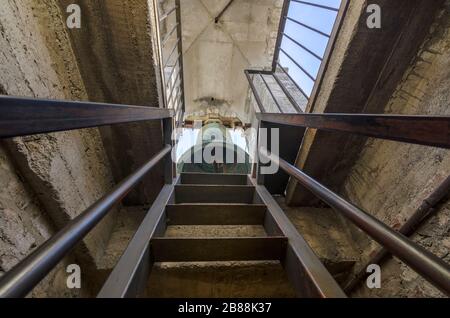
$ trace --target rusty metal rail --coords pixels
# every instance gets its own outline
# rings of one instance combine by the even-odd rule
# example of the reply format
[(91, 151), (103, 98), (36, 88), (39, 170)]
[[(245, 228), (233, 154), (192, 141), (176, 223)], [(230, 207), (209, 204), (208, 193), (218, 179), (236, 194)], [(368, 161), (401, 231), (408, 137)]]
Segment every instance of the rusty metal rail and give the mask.
[(110, 125), (114, 124), (147, 121), (148, 120), (158, 120), (172, 117), (173, 111), (166, 109), (162, 109), (155, 107), (150, 107), (113, 104), (59, 100), (36, 99), (6, 96), (0, 96), (0, 138), (14, 137), (41, 133), (45, 133)]
[(124, 180), (114, 187), (112, 191), (99, 200), (77, 217), (71, 221), (62, 229), (11, 270), (6, 273), (0, 280), (0, 298), (10, 298), (25, 297), (72, 249), (81, 240), (104, 218), (113, 207), (124, 198), (126, 194), (134, 188), (144, 176), (164, 158), (169, 154), (172, 148), (170, 145), (166, 145), (161, 151)]
[(0, 96), (0, 138), (5, 138), (77, 129), (107, 125), (155, 120), (161, 120), (165, 146), (161, 151), (116, 186), (110, 192), (93, 204), (23, 260), (11, 270), (0, 278), (0, 298), (11, 297), (25, 297), (73, 248), (79, 242), (106, 216), (113, 206), (117, 204), (143, 179), (145, 175), (161, 161), (165, 161), (164, 172), (166, 182), (173, 182), (173, 171), (171, 158), (173, 122), (173, 110), (149, 107), (100, 103), (24, 98), (5, 96)]
[(362, 135), (377, 138), (404, 142), (438, 147), (450, 149), (450, 116), (389, 115), (369, 114), (334, 114), (330, 113), (322, 114), (292, 114), (262, 113), (256, 115), (260, 121), (287, 125), (304, 127)]
[[(118, 184), (108, 193), (71, 221), (62, 229), (0, 278), (0, 298), (11, 297), (24, 297), (70, 252), (108, 213), (118, 203), (157, 165), (163, 160), (164, 177), (166, 185), (173, 184), (174, 176), (174, 168), (170, 155), (173, 145), (172, 135), (174, 123), (181, 123), (184, 107), (183, 67), (180, 0), (175, 0), (175, 6), (171, 8), (160, 17), (158, 7), (155, 7), (155, 21), (158, 36), (157, 40), (162, 80), (162, 92), (164, 104), (161, 108), (114, 104), (28, 98), (4, 96), (0, 96), (0, 138), (5, 138), (94, 127), (124, 123), (140, 122), (151, 120), (161, 120), (161, 125), (164, 148), (129, 176)], [(175, 51), (178, 51), (175, 68), (177, 68), (176, 76), (171, 88), (166, 82), (164, 70), (170, 63)], [(176, 13), (175, 24), (164, 36), (163, 41), (160, 32), (160, 23), (167, 22), (172, 13)], [(176, 33), (176, 43), (163, 63), (162, 48), (172, 37)], [(167, 90), (173, 91), (177, 85), (177, 95), (167, 100)], [(169, 80), (173, 80), (173, 71)], [(156, 0), (153, 5), (158, 5)]]
[[(342, 0), (340, 9), (324, 6), (306, 1), (286, 0), (282, 10), (282, 15), (273, 63), (273, 71), (245, 70), (246, 75), (256, 102), (256, 115), (262, 126), (271, 125), (295, 126), (360, 135), (376, 138), (450, 149), (450, 116), (417, 116), (374, 114), (305, 114), (300, 111), (296, 114), (283, 113), (282, 108), (271, 88), (263, 77), (273, 76), (275, 80), (293, 106), (298, 110), (300, 101), (294, 97), (292, 90), (287, 88), (276, 74), (284, 75), (290, 82), (294, 84), (298, 92), (308, 98), (308, 94), (280, 63), (279, 54), (284, 54), (301, 71), (314, 82), (312, 97), (307, 103), (313, 103), (315, 95), (320, 87), (324, 70), (329, 60), (329, 56), (349, 3), (347, 0)], [(282, 170), (295, 179), (325, 202), (340, 212), (382, 245), (387, 250), (402, 260), (444, 292), (450, 295), (450, 268), (448, 264), (380, 221), (345, 200), (286, 161), (272, 154), (267, 154), (264, 149), (262, 155), (278, 162)], [(320, 10), (329, 10), (338, 12), (333, 32), (328, 34), (289, 16), (289, 9), (293, 2), (304, 5), (316, 7)], [(286, 22), (292, 22), (298, 27), (305, 28), (329, 39), (328, 47), (323, 58), (286, 32)], [(320, 70), (317, 76), (309, 72), (285, 49), (281, 47), (285, 38), (321, 62)], [(263, 85), (281, 113), (266, 113), (261, 93), (256, 86), (254, 81), (260, 75), (263, 79)], [(257, 171), (257, 179), (260, 184), (266, 184), (261, 173), (261, 161)]]
[(260, 155), (278, 163), (282, 170), (283, 170), (298, 181), (319, 198), (344, 216), (379, 243), (418, 273), (430, 282), (448, 295), (450, 295), (450, 265), (438, 257), (377, 219), (344, 199), (309, 176), (299, 169), (273, 154), (269, 154), (267, 149), (261, 148)]

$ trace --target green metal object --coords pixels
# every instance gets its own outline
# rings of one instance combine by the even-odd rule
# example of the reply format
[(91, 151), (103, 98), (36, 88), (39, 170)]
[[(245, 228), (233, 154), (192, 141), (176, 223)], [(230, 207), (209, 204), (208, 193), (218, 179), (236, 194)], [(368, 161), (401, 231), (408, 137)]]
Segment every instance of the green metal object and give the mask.
[[(183, 154), (177, 166), (178, 172), (203, 173), (215, 173), (238, 174), (249, 174), (251, 171), (251, 164), (249, 155), (240, 147), (230, 142), (232, 139), (225, 126), (218, 123), (213, 123), (203, 126), (202, 130), (195, 145)], [(223, 155), (217, 157), (222, 157), (216, 161), (210, 162), (206, 162), (203, 154), (211, 154), (211, 151), (220, 151)], [(232, 153), (233, 160), (227, 159), (227, 153)], [(196, 162), (195, 158), (201, 158), (201, 162)]]

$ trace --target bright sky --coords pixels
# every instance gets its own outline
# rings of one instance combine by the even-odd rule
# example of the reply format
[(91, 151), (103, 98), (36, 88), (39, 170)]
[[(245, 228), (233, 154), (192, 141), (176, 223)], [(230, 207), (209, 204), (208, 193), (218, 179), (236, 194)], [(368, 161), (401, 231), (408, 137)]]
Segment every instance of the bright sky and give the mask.
[[(299, 3), (292, 1), (289, 9), (288, 16), (289, 17), (321, 31), (327, 34), (331, 33), (337, 14), (337, 12)], [(310, 50), (317, 54), (318, 56), (323, 57), (329, 39), (326, 37), (293, 22), (288, 20), (286, 24), (285, 33)], [(287, 53), (309, 73), (316, 79), (321, 62), (316, 58), (284, 36), (281, 46)], [(289, 73), (297, 83), (304, 90), (307, 95), (311, 94), (313, 88), (314, 82), (301, 70), (282, 52), (280, 52), (280, 64), (289, 69)], [(342, 0), (305, 0), (308, 2), (319, 4), (338, 9)]]

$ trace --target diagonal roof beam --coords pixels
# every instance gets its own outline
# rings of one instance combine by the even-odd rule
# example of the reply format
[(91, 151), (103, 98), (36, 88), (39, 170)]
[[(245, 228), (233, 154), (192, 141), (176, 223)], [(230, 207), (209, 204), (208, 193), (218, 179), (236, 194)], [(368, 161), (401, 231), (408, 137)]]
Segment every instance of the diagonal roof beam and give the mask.
[(220, 19), (223, 15), (228, 9), (232, 4), (234, 1), (235, 0), (230, 0), (228, 3), (219, 14), (215, 19), (215, 23), (217, 24), (218, 23)]
[[(250, 61), (241, 49), (237, 42), (235, 40), (230, 33), (226, 28), (224, 24), (223, 28), (221, 28), (221, 30), (225, 35), (229, 37), (230, 40), (237, 49), (239, 53), (249, 66), (250, 65), (251, 65)], [(204, 7), (208, 14), (211, 18), (213, 17), (212, 14), (208, 8), (203, 2), (203, 0), (199, 0), (199, 3)], [(212, 22), (207, 25), (207, 26), (197, 38), (196, 41), (206, 30), (211, 24)], [(191, 46), (192, 47), (194, 43), (194, 41)], [(229, 5), (225, 6), (228, 7), (229, 7)]]

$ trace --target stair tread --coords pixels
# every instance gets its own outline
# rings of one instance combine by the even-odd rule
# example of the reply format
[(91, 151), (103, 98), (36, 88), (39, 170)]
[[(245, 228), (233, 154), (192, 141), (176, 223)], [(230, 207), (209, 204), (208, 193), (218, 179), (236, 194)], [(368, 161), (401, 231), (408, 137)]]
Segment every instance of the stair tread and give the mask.
[(235, 174), (217, 173), (188, 173), (184, 172), (180, 174), (180, 176), (195, 177), (231, 177), (243, 177), (241, 178), (248, 177), (248, 175), (246, 174)]
[(179, 203), (169, 204), (166, 206), (176, 207), (180, 206), (181, 207), (186, 207), (190, 206), (195, 207), (216, 207), (214, 206), (221, 207), (228, 207), (226, 206), (235, 207), (257, 207), (266, 208), (266, 206), (262, 204), (250, 203), (215, 203), (213, 202), (209, 203), (207, 202), (203, 203), (199, 203), (193, 202), (191, 203)]
[(174, 187), (178, 188), (183, 187), (193, 187), (191, 188), (200, 187), (206, 187), (215, 188), (213, 187), (230, 188), (256, 188), (252, 185), (248, 185), (230, 184), (178, 184)]
[(261, 261), (236, 261), (214, 262), (181, 262), (155, 263), (151, 272), (146, 297), (202, 298), (237, 298), (294, 298), (296, 294), (288, 280), (280, 261), (268, 260)]
[(279, 260), (284, 257), (287, 241), (287, 237), (231, 237), (191, 238), (193, 237), (173, 238), (162, 237), (151, 239), (151, 245), (152, 255), (155, 262), (193, 262), (216, 261), (235, 261), (266, 260)]
[[(206, 239), (211, 240), (234, 240), (234, 239), (238, 240), (242, 240), (249, 239), (249, 240), (256, 239), (277, 239), (275, 240), (281, 239), (286, 240), (288, 239), (284, 236), (259, 236), (255, 237), (211, 237)], [(179, 237), (181, 238), (173, 237), (155, 237), (150, 240), (171, 240), (175, 239), (186, 240), (205, 240), (205, 238), (189, 237)]]
[(202, 184), (231, 185), (244, 185), (248, 184), (248, 176), (245, 174), (232, 174), (210, 173), (181, 173), (180, 180), (182, 184)]
[(227, 237), (231, 238), (236, 237), (266, 237), (267, 235), (264, 228), (262, 224), (258, 225), (171, 225), (167, 227), (164, 237), (169, 238), (181, 238), (185, 237), (192, 238), (192, 237), (199, 238), (210, 238), (219, 237), (223, 238)]
[(245, 203), (249, 204), (254, 202), (255, 188), (251, 185), (175, 185), (175, 203)]
[(230, 204), (199, 203), (195, 204), (179, 204), (167, 205), (166, 209), (168, 225), (263, 225), (265, 216), (267, 209), (265, 205), (249, 204)]

